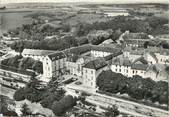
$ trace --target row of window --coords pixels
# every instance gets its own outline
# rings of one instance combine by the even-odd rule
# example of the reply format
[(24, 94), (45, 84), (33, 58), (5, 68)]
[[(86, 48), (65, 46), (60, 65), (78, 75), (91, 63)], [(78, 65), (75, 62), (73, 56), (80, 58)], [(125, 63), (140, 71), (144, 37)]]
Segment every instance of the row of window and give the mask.
[[(93, 73), (93, 71), (91, 70), (89, 70), (92, 75)], [(86, 68), (85, 72), (88, 73), (88, 70)]]
[[(139, 72), (137, 70), (133, 70), (132, 72), (133, 74), (137, 74)], [(115, 69), (116, 72), (118, 72), (118, 69)], [(123, 70), (119, 69), (119, 73), (120, 72)], [(126, 73), (128, 73), (128, 70), (126, 70)], [(141, 73), (144, 73), (142, 70)], [(124, 71), (125, 71), (125, 70), (124, 69)]]

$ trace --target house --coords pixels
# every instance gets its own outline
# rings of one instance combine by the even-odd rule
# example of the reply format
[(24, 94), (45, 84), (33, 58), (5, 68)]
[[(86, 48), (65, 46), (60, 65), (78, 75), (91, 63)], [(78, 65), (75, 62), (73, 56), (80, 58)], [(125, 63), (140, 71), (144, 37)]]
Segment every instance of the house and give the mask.
[(144, 49), (140, 48), (135, 49), (130, 47), (125, 47), (123, 51), (123, 57), (128, 59), (133, 62), (135, 60), (143, 56), (144, 52)]
[(158, 59), (154, 53), (155, 52), (147, 52), (144, 54), (144, 58), (148, 61), (149, 64), (154, 64), (158, 63)]
[(56, 51), (41, 50), (31, 49), (24, 49), (22, 53), (23, 57), (30, 57), (36, 60), (38, 60), (42, 62), (43, 64), (43, 78), (49, 78), (56, 77), (63, 73), (65, 71), (66, 67), (66, 59), (67, 57), (65, 53), (61, 51), (60, 52)]
[(128, 77), (131, 77), (132, 75), (133, 74), (129, 72), (131, 72), (131, 64), (132, 64), (130, 60), (125, 58), (117, 58), (113, 59), (111, 66), (111, 69), (113, 72), (120, 73)]
[(56, 77), (64, 73), (66, 69), (66, 63), (67, 57), (65, 53), (61, 51), (62, 52), (58, 52), (52, 53), (47, 55), (43, 61), (43, 77), (45, 78), (49, 78)]
[(156, 57), (157, 57), (159, 65), (160, 64), (169, 64), (169, 50), (167, 49), (161, 49), (161, 51), (157, 52), (155, 52)]
[(68, 57), (67, 61), (67, 65), (65, 66), (67, 66), (67, 70), (69, 70), (70, 74), (79, 76), (80, 78), (82, 75), (82, 66), (87, 62), (91, 61), (91, 60), (95, 58), (84, 56), (79, 56), (72, 54), (72, 55)]
[(127, 31), (121, 35), (119, 39), (118, 43), (121, 43), (127, 47), (129, 46), (130, 47), (144, 47), (144, 43), (149, 41), (150, 39), (149, 35), (148, 35), (145, 33), (131, 33), (128, 31)]
[(125, 58), (115, 58), (112, 62), (111, 69), (113, 72), (120, 73), (128, 77), (131, 77), (135, 75), (143, 76), (141, 77), (145, 78), (145, 73), (149, 66), (148, 65), (146, 59), (145, 61), (143, 57), (142, 57), (140, 58), (139, 58), (133, 62), (132, 63), (129, 59)]
[(100, 46), (96, 46), (88, 44), (86, 45), (81, 46), (73, 48), (72, 48), (66, 52), (68, 57), (67, 62), (67, 69), (69, 70), (70, 74), (76, 75), (81, 77), (82, 75), (82, 68), (84, 64), (95, 59), (100, 58), (105, 58), (106, 61), (111, 61), (111, 60), (113, 57), (121, 55), (122, 53), (119, 49), (115, 49), (110, 47)]
[(83, 83), (84, 85), (89, 87), (92, 88), (96, 88), (96, 80), (98, 76), (103, 70), (107, 70), (108, 68), (106, 61), (103, 59), (99, 59), (101, 58), (94, 60), (93, 60), (87, 63), (83, 66), (83, 77), (82, 75)]

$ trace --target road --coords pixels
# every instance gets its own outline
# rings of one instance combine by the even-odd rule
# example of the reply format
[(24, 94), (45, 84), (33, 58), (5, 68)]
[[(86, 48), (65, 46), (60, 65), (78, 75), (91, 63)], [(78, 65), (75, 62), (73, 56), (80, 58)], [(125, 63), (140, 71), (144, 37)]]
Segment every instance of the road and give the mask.
[(0, 94), (3, 95), (7, 96), (12, 99), (13, 99), (13, 97), (15, 90), (10, 88), (5, 87), (0, 84)]

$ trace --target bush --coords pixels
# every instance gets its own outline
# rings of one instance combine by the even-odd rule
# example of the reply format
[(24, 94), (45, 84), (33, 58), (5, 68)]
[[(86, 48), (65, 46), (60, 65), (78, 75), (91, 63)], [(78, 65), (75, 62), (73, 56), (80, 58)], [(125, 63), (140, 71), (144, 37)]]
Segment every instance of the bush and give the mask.
[(59, 101), (55, 101), (52, 106), (52, 110), (55, 114), (56, 115), (61, 115), (65, 113), (66, 111), (67, 110), (71, 108), (76, 105), (76, 99), (69, 95), (64, 97)]
[(98, 76), (97, 81), (97, 85), (99, 88), (99, 90), (111, 93), (126, 93), (131, 97), (135, 99), (140, 99), (150, 100), (153, 102), (158, 102), (162, 104), (167, 104), (167, 90), (168, 90), (167, 86), (168, 86), (166, 82), (161, 81), (157, 82), (154, 81), (149, 78), (147, 78), (145, 79), (139, 76), (133, 76), (132, 78), (128, 78), (124, 76), (121, 74), (115, 73), (110, 70), (108, 71), (104, 71)]
[(20, 101), (25, 100), (25, 93), (24, 88), (21, 88), (19, 89), (15, 92), (13, 97), (16, 101)]

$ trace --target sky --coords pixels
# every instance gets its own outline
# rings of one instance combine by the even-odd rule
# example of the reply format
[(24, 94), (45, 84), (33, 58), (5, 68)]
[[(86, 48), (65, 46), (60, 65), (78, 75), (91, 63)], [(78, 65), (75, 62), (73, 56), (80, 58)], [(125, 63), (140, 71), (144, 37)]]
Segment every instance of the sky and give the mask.
[(0, 0), (0, 4), (6, 3), (4, 4), (9, 3), (16, 3), (31, 2), (57, 2), (55, 3), (60, 2), (101, 2), (116, 3), (168, 3), (169, 5), (169, 0)]

